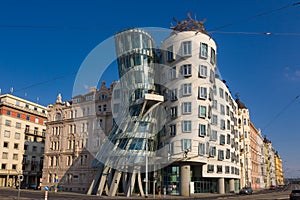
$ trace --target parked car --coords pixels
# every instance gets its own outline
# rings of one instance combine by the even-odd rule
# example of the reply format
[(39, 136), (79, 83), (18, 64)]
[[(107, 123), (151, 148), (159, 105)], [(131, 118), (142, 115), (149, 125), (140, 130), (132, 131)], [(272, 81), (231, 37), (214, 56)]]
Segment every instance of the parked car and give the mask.
[(276, 186), (274, 185), (272, 185), (268, 188), (271, 190), (275, 190), (276, 188)]
[(28, 188), (28, 189), (32, 189), (37, 190), (38, 188), (39, 187), (35, 184), (30, 184)]
[(253, 191), (251, 187), (243, 187), (239, 192), (239, 194), (247, 194), (248, 195), (253, 193)]
[(300, 200), (300, 190), (292, 190), (292, 192), (290, 194), (290, 200)]

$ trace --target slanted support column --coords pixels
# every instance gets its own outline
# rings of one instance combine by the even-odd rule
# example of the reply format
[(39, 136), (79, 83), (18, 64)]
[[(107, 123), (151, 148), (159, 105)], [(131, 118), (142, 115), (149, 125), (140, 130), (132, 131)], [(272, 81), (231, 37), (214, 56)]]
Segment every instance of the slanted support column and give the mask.
[(229, 182), (229, 191), (231, 192), (235, 192), (235, 183), (234, 185), (235, 181), (234, 179), (230, 179)]
[(180, 168), (180, 172), (181, 174), (180, 179), (181, 183), (180, 187), (181, 191), (181, 195), (184, 196), (190, 196), (190, 186), (189, 188), (190, 184), (190, 165), (182, 165)]
[(218, 181), (219, 189), (218, 193), (220, 194), (224, 194), (225, 192), (224, 178), (219, 178)]

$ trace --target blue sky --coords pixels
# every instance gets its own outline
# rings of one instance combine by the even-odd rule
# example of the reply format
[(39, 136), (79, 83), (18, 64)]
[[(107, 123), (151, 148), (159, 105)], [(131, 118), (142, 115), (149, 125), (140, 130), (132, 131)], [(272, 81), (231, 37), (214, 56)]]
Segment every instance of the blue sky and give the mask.
[[(256, 127), (262, 129), (262, 134), (272, 140), (275, 149), (279, 151), (284, 163), (285, 175), (289, 177), (293, 176), (300, 177), (300, 136), (299, 132), (300, 116), (300, 98), (295, 99), (300, 93), (300, 5), (283, 7), (298, 2), (290, 0), (252, 0), (206, 1), (202, 0), (152, 1), (147, 2), (129, 0), (125, 1), (75, 0), (29, 0), (25, 1), (7, 0), (0, 0), (0, 66), (1, 72), (0, 87), (3, 93), (9, 92), (10, 87), (14, 87), (14, 94), (35, 101), (39, 97), (39, 103), (46, 105), (54, 102), (58, 93), (62, 93), (63, 98), (67, 100), (71, 99), (75, 75), (87, 55), (100, 43), (123, 29), (134, 27), (156, 27), (169, 28), (173, 16), (180, 20), (184, 19), (189, 11), (200, 20), (207, 19), (205, 26), (208, 31), (213, 30), (217, 27), (229, 24), (211, 35), (218, 44), (218, 66), (222, 76), (227, 82), (233, 95), (239, 93), (241, 99), (250, 110), (252, 120)], [(109, 83), (116, 78), (117, 72), (110, 68), (110, 73), (105, 73), (103, 77)], [(271, 35), (262, 34), (270, 31)], [(261, 13), (266, 14), (253, 17)]]

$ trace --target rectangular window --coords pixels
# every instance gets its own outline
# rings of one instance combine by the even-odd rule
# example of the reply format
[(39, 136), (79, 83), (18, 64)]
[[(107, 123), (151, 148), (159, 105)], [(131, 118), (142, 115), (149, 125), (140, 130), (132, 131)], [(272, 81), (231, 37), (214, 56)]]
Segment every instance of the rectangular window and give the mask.
[(198, 98), (201, 99), (207, 99), (207, 88), (205, 87), (198, 87)]
[(15, 133), (15, 139), (20, 139), (20, 133)]
[(33, 146), (32, 149), (33, 152), (36, 152), (37, 150), (37, 146)]
[(168, 153), (172, 155), (173, 153), (174, 155), (174, 143), (171, 143), (167, 146), (169, 147), (168, 152)]
[(230, 167), (229, 166), (225, 166), (225, 174), (229, 174), (230, 172)]
[(230, 159), (230, 152), (231, 154), (230, 150), (231, 149), (226, 149), (226, 159)]
[(211, 157), (215, 157), (216, 155), (216, 147), (215, 146), (211, 146), (210, 149), (209, 156)]
[(177, 96), (177, 89), (172, 89), (174, 90), (170, 90), (170, 97), (171, 101), (176, 101), (178, 99)]
[(16, 128), (20, 129), (21, 127), (21, 123), (16, 122)]
[(167, 48), (167, 52), (166, 57), (168, 58), (166, 58), (168, 62), (171, 62), (175, 60), (175, 58), (173, 52), (173, 45)]
[(213, 173), (214, 171), (214, 165), (207, 165), (207, 172), (209, 173)]
[(182, 75), (186, 77), (192, 76), (192, 65), (190, 64), (186, 64), (180, 67), (183, 67), (181, 68), (182, 72)]
[(11, 111), (9, 110), (7, 110), (7, 115), (11, 115)]
[(119, 105), (121, 104), (116, 103), (118, 104), (114, 104), (113, 107), (113, 111), (114, 113), (118, 113), (119, 111)]
[(191, 129), (192, 123), (193, 122), (186, 120), (184, 121), (182, 121), (182, 132), (191, 132), (191, 131), (192, 127)]
[(217, 131), (216, 130), (212, 130), (211, 132), (210, 139), (212, 141), (216, 141), (217, 139)]
[(200, 65), (199, 68), (198, 76), (201, 78), (206, 78), (207, 76), (207, 66), (204, 65)]
[(226, 126), (225, 128), (225, 120), (221, 119), (220, 122), (220, 126), (221, 130), (225, 130)]
[(190, 114), (192, 111), (192, 103), (190, 102), (183, 102), (182, 105), (182, 114)]
[(11, 120), (6, 120), (5, 123), (6, 126), (11, 126)]
[(18, 154), (13, 154), (13, 160), (18, 160)]
[(170, 127), (170, 136), (175, 136), (176, 134), (176, 124), (171, 124)]
[(120, 89), (114, 89), (113, 91), (113, 95), (114, 99), (120, 99)]
[(231, 145), (230, 144), (231, 142), (230, 138), (231, 140), (230, 134), (227, 134), (227, 144)]
[(191, 151), (191, 146), (192, 148), (191, 143), (191, 139), (182, 139), (181, 141), (182, 145), (181, 143), (182, 147), (182, 151), (188, 150)]
[(182, 42), (182, 56), (190, 56), (192, 51), (192, 46), (191, 41), (184, 41), (186, 42)]
[(210, 62), (213, 64), (217, 63), (216, 62), (216, 54), (214, 49), (212, 47), (211, 50), (211, 57)]
[(30, 116), (28, 114), (26, 117), (27, 122), (28, 121), (30, 120)]
[(209, 57), (208, 56), (208, 45), (204, 43), (200, 43), (200, 57), (205, 58)]
[(217, 173), (222, 173), (222, 165), (217, 165)]
[(217, 110), (217, 100), (213, 100), (212, 103), (212, 107), (213, 109)]
[(221, 115), (225, 115), (225, 109), (224, 105), (220, 104), (220, 111)]
[(220, 137), (220, 145), (224, 145), (225, 143), (225, 135), (221, 134)]
[(19, 144), (18, 143), (14, 143), (14, 149), (19, 149)]
[(224, 98), (224, 90), (221, 88), (219, 88), (219, 94), (220, 98)]
[(218, 160), (224, 160), (224, 151), (222, 150), (218, 150)]
[(212, 125), (217, 125), (218, 123), (218, 116), (216, 115), (212, 115), (212, 120), (211, 118), (212, 122), (211, 120)]
[(203, 124), (199, 124), (199, 136), (202, 137), (206, 135), (206, 125)]
[(176, 106), (172, 107), (171, 107), (170, 111), (171, 119), (177, 118), (178, 116), (178, 107)]
[(176, 66), (173, 66), (169, 71), (169, 79), (171, 80), (176, 79), (177, 75), (176, 77), (177, 74), (176, 73)]
[(205, 106), (201, 106), (200, 104), (199, 109), (199, 117), (202, 118), (206, 118), (207, 114), (206, 115), (207, 111), (207, 107)]
[(210, 81), (211, 83), (215, 83), (215, 74), (213, 70), (211, 68), (210, 73)]
[(5, 137), (9, 138), (10, 136), (10, 131), (5, 130), (4, 133), (4, 137)]
[(199, 155), (204, 155), (205, 153), (205, 144), (203, 143), (199, 143), (199, 147), (198, 152)]
[(107, 105), (105, 103), (103, 106), (103, 111), (105, 112), (107, 109)]
[(191, 95), (192, 93), (192, 84), (190, 83), (186, 83), (188, 84), (183, 84), (182, 87), (182, 92), (183, 96)]
[(7, 152), (3, 152), (2, 155), (2, 159), (8, 159), (8, 153)]

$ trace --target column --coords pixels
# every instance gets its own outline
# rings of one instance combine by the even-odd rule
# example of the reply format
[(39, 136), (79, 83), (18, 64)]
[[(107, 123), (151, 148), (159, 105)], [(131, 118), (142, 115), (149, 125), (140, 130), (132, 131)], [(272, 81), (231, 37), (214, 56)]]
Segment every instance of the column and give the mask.
[(230, 179), (229, 182), (229, 191), (231, 192), (235, 192), (235, 180), (234, 179)]
[(218, 193), (220, 194), (224, 194), (225, 192), (224, 178), (219, 178), (218, 181), (219, 185), (219, 189)]
[(180, 182), (181, 180), (180, 184), (181, 194), (183, 196), (190, 196), (190, 186), (189, 188), (190, 184), (190, 165), (182, 165), (180, 168)]

